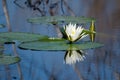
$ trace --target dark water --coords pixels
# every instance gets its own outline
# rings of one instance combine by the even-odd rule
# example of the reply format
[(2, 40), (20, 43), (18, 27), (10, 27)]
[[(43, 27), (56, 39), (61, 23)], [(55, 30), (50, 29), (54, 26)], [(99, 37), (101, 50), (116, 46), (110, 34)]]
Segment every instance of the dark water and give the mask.
[[(16, 50), (21, 60), (19, 63), (7, 66), (5, 65), (0, 65), (0, 80), (120, 80), (120, 30), (120, 25), (116, 22), (112, 22), (111, 13), (108, 12), (113, 12), (116, 8), (116, 4), (111, 4), (115, 1), (110, 0), (106, 5), (106, 9), (104, 13), (99, 16), (98, 15), (94, 16), (99, 20), (97, 20), (96, 29), (98, 32), (96, 39), (97, 42), (100, 42), (104, 44), (104, 47), (99, 48), (95, 49), (86, 50), (85, 59), (82, 61), (75, 63), (77, 64), (71, 65), (65, 64), (64, 57), (66, 51), (38, 51), (24, 50), (17, 48), (17, 44), (14, 46), (16, 46)], [(39, 14), (38, 12), (35, 12), (28, 8), (22, 9), (18, 7), (14, 4), (13, 5), (12, 0), (7, 1), (11, 4), (7, 5), (9, 6), (10, 22), (11, 22), (12, 30), (15, 32), (26, 32), (37, 33), (50, 36), (51, 37), (57, 36), (56, 31), (53, 26), (34, 24), (27, 23), (26, 19), (33, 16), (36, 16), (36, 13)], [(73, 4), (73, 8), (76, 15), (85, 16), (95, 15), (93, 13), (89, 14), (89, 8), (88, 3), (84, 3), (86, 2), (82, 0), (76, 0), (72, 2), (69, 2), (69, 4)], [(9, 44), (5, 45), (5, 51), (3, 52), (14, 55), (13, 52), (12, 44)], [(0, 22), (6, 24), (5, 21), (6, 23), (4, 16), (2, 15), (3, 13), (1, 5), (0, 7), (0, 17), (1, 21)], [(7, 31), (7, 29), (1, 29), (0, 31), (3, 32)], [(92, 0), (91, 1), (91, 3), (89, 0), (89, 5), (91, 5)], [(80, 3), (75, 3), (78, 2)], [(1, 0), (0, 3), (1, 4)]]

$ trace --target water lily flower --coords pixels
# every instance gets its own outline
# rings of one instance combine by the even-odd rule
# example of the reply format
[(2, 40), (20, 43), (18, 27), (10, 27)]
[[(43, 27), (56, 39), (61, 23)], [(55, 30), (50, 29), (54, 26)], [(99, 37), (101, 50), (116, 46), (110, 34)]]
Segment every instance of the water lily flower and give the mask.
[(85, 29), (81, 26), (77, 26), (75, 23), (74, 25), (70, 23), (70, 24), (67, 25), (63, 27), (64, 31), (63, 37), (65, 35), (66, 35), (68, 40), (71, 42), (74, 42), (87, 36), (89, 34), (86, 34), (83, 30)]
[(65, 55), (64, 59), (66, 64), (75, 64), (76, 62), (83, 61), (85, 57), (84, 54), (85, 53), (81, 50), (68, 50)]

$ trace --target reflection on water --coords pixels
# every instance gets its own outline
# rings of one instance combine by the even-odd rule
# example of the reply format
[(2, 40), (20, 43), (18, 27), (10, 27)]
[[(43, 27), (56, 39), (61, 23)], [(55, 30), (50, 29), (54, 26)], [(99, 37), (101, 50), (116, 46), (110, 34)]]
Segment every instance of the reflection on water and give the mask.
[[(118, 0), (90, 0), (92, 1), (78, 0), (74, 1), (75, 4), (73, 4), (72, 0), (68, 3), (71, 5), (72, 3), (74, 9), (72, 10), (78, 15), (86, 15), (93, 16), (98, 19), (97, 20), (96, 29), (100, 34), (98, 34), (96, 40), (97, 40), (105, 44), (105, 46), (104, 47), (93, 50), (89, 50), (85, 56), (85, 58), (83, 57), (83, 61), (79, 60), (82, 59), (82, 57), (78, 59), (78, 56), (76, 59), (74, 58), (74, 63), (76, 60), (76, 62), (74, 66), (75, 67), (64, 64), (64, 61), (65, 51), (56, 51), (58, 52), (52, 51), (53, 52), (47, 51), (38, 51), (22, 50), (18, 48), (16, 48), (17, 53), (18, 51), (18, 55), (21, 59), (21, 61), (19, 64), (9, 65), (0, 65), (0, 80), (120, 80), (120, 31), (120, 27), (119, 23), (120, 19), (118, 15), (117, 10), (119, 13), (119, 5), (120, 1)], [(32, 27), (33, 34), (34, 33), (38, 33), (47, 35), (51, 36), (55, 35), (55, 30), (54, 28), (50, 26), (50, 27), (43, 25), (35, 25), (27, 23), (26, 20), (28, 17), (35, 16), (33, 12), (30, 10), (25, 10), (17, 7), (13, 4), (9, 4), (10, 8), (14, 6), (15, 7), (14, 9), (10, 9), (11, 13), (10, 11), (11, 20), (13, 31), (26, 32), (30, 32)], [(7, 52), (10, 56), (13, 52), (13, 51), (10, 44), (7, 44), (7, 46), (5, 46), (5, 51), (3, 52)], [(67, 51), (69, 59), (70, 58), (71, 58), (70, 54), (73, 54), (74, 57), (76, 57), (73, 53), (80, 55), (81, 54), (77, 53), (81, 51)], [(3, 21), (5, 21), (3, 16), (0, 16), (0, 18), (3, 23), (6, 23)], [(9, 0), (7, 1), (11, 3), (14, 0)], [(2, 9), (0, 9), (0, 15), (2, 14)], [(2, 29), (1, 31), (8, 31), (3, 29)], [(1, 4), (0, 8), (2, 8)], [(69, 13), (66, 11), (65, 11), (65, 12)], [(113, 15), (116, 14), (117, 14), (117, 15)], [(80, 61), (79, 63), (78, 60)]]
[[(66, 64), (75, 64), (76, 62), (83, 61), (85, 58), (85, 52), (82, 50), (75, 50), (69, 49), (71, 50), (67, 50), (65, 54), (64, 59)], [(72, 46), (72, 48), (73, 48), (73, 47)]]

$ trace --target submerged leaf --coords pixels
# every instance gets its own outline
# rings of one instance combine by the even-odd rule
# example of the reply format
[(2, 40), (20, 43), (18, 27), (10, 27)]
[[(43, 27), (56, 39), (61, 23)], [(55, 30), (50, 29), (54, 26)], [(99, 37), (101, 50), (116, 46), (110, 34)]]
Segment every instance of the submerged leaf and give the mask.
[(41, 39), (48, 38), (47, 36), (43, 36), (38, 34), (27, 33), (13, 32), (2, 32), (4, 33), (0, 33), (0, 43), (8, 42), (12, 42), (13, 40), (17, 40), (22, 42), (29, 41), (33, 41)]
[(85, 29), (82, 31), (85, 32), (87, 34), (95, 34), (97, 32), (93, 31), (92, 31)]
[(0, 51), (4, 50), (4, 47), (2, 46), (0, 46)]
[(72, 48), (68, 48), (70, 47), (73, 46), (71, 47), (75, 47), (77, 48), (73, 48), (73, 50), (79, 50), (86, 49), (95, 48), (103, 46), (103, 44), (92, 42), (86, 42), (79, 44), (68, 44), (64, 41), (66, 40), (49, 40), (45, 41), (40, 41), (26, 42), (19, 45), (19, 48), (25, 49), (36, 50), (67, 50)]
[(29, 17), (28, 22), (33, 23), (42, 23), (51, 24), (55, 23), (56, 25), (56, 23), (60, 24), (64, 22), (68, 23), (72, 22), (70, 23), (87, 23), (93, 21), (91, 20), (96, 20), (93, 18), (80, 17), (68, 16), (42, 16), (44, 17), (40, 17), (30, 18)]
[(0, 24), (0, 28), (4, 28), (5, 26), (6, 25)]
[(19, 62), (20, 60), (20, 58), (19, 57), (11, 56), (7, 56), (3, 55), (1, 56), (0, 57), (0, 66), (1, 64), (4, 65), (9, 64), (13, 64)]

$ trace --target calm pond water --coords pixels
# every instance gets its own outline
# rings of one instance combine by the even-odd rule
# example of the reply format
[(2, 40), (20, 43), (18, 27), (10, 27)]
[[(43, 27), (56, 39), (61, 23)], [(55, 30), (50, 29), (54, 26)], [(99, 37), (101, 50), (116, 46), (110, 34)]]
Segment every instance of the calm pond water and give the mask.
[[(22, 60), (18, 63), (10, 65), (0, 65), (0, 80), (120, 80), (120, 30), (120, 25), (113, 25), (109, 22), (113, 20), (107, 20), (112, 18), (109, 18), (110, 13), (108, 13), (113, 11), (112, 10), (114, 10), (115, 5), (111, 3), (115, 1), (110, 0), (109, 4), (107, 4), (106, 12), (98, 17), (95, 17), (99, 19), (98, 20), (96, 24), (96, 30), (98, 33), (96, 36), (96, 41), (104, 44), (104, 46), (100, 48), (85, 50), (85, 59), (73, 65), (65, 64), (64, 58), (66, 51), (38, 51), (24, 50), (17, 47), (18, 43), (17, 42), (14, 46), (16, 47), (17, 54), (21, 59)], [(36, 12), (32, 11), (29, 9), (22, 9), (18, 7), (14, 4), (11, 2), (14, 0), (9, 0), (8, 3), (10, 15), (10, 20), (13, 32), (26, 32), (37, 33), (50, 36), (50, 37), (54, 37), (57, 36), (54, 26), (47, 25), (43, 24), (31, 24), (26, 21), (29, 17), (31, 17), (36, 16)], [(91, 15), (87, 13), (88, 5), (84, 8), (82, 8), (86, 6), (82, 5), (83, 2), (85, 5), (84, 1), (80, 0), (75, 0), (74, 2), (73, 0), (73, 7), (72, 7), (76, 13), (76, 15), (88, 16)], [(7, 53), (11, 55), (14, 55), (13, 44), (6, 44), (4, 53)], [(3, 15), (2, 6), (0, 5), (0, 20), (1, 19), (0, 23), (6, 24), (4, 23), (6, 23), (5, 19)], [(0, 32), (6, 32), (8, 28), (3, 28), (5, 29), (0, 29)], [(78, 1), (79, 3), (75, 3), (75, 1)], [(0, 4), (3, 3), (0, 0)], [(69, 2), (69, 4), (72, 4), (72, 2)], [(113, 27), (107, 27), (111, 25)], [(92, 2), (89, 2), (89, 6), (90, 4)], [(81, 6), (79, 6), (80, 2)], [(113, 7), (111, 8), (111, 4)], [(109, 7), (111, 10), (110, 12)]]

